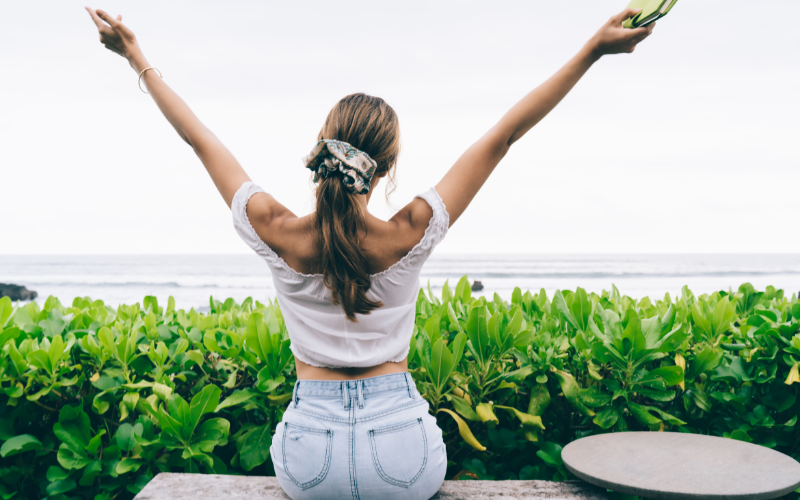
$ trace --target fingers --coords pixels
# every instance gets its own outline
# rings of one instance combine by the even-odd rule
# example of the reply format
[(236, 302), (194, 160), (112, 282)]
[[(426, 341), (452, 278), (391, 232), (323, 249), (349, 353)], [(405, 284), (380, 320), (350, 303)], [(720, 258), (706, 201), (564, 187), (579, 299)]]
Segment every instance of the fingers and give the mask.
[(115, 29), (121, 25), (121, 16), (119, 20), (114, 18), (110, 15), (104, 11), (98, 9), (96, 12), (98, 16), (110, 26)]
[(116, 17), (117, 21), (121, 22), (122, 20), (122, 15), (121, 14)]
[(639, 13), (640, 13), (642, 9), (637, 9), (627, 8), (611, 18), (611, 22), (616, 25), (620, 25), (624, 21), (629, 18), (633, 17)]
[(633, 34), (632, 38), (631, 38), (629, 47), (628, 52), (633, 52), (636, 46), (645, 39), (652, 33), (655, 23), (652, 23), (647, 26), (634, 29), (630, 30)]
[(88, 7), (85, 7), (86, 11), (87, 10), (98, 29), (103, 28), (104, 24), (94, 11), (94, 10)]
[(651, 34), (655, 26), (655, 22), (653, 22), (644, 27), (637, 28), (630, 30), (632, 38), (634, 43), (638, 43), (645, 39)]

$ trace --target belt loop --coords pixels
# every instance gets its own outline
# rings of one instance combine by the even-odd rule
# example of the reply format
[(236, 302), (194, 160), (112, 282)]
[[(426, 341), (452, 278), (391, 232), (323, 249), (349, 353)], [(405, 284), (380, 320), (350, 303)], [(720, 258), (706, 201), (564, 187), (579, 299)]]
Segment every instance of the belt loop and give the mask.
[(404, 374), (408, 392), (410, 399), (415, 399), (415, 395), (414, 392), (411, 387), (411, 382), (413, 382), (413, 378), (410, 382), (409, 379), (411, 378), (410, 373), (406, 372)]
[(357, 379), (357, 386), (358, 404), (360, 409), (363, 409), (364, 405), (363, 384), (363, 379), (359, 379), (358, 381)]
[(342, 381), (343, 409), (348, 409), (350, 405), (350, 399), (348, 383), (345, 379), (345, 381)]
[(298, 404), (299, 399), (297, 395), (299, 386), (300, 380), (297, 380), (294, 386), (293, 391), (292, 400), (295, 406), (295, 408)]

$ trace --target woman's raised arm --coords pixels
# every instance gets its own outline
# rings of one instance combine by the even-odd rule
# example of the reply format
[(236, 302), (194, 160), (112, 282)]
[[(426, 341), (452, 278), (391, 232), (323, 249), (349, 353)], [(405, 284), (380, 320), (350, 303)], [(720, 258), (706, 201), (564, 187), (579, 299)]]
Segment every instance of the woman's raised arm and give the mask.
[[(239, 163), (230, 152), (208, 128), (204, 126), (187, 105), (160, 77), (154, 70), (148, 70), (140, 77), (154, 101), (181, 138), (191, 146), (204, 165), (220, 193), (229, 207), (236, 192), (241, 185), (250, 179)], [(110, 50), (126, 58), (137, 75), (149, 65), (140, 48), (132, 31), (121, 22), (121, 16), (114, 18), (102, 10), (87, 9), (96, 25), (100, 35), (100, 41)]]
[(560, 102), (586, 72), (602, 55), (633, 51), (636, 45), (651, 33), (655, 24), (635, 29), (626, 29), (621, 26), (624, 20), (638, 13), (640, 9), (627, 9), (613, 17), (590, 39), (580, 52), (561, 68), (558, 72), (527, 95), (508, 111), (497, 124), (467, 150), (455, 163), (436, 187), (447, 208), (451, 225), (458, 219), (513, 144), (542, 119)]

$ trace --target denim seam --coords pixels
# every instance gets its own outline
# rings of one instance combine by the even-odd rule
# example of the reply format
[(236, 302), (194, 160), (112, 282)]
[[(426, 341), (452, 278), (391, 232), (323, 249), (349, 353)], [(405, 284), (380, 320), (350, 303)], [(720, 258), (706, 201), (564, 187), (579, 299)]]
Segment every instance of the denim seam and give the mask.
[(375, 434), (379, 435), (391, 433), (399, 431), (417, 424), (419, 419), (415, 419), (407, 422), (396, 424), (381, 428), (370, 430)]
[[(284, 470), (289, 478), (299, 487), (304, 490), (312, 487), (320, 483), (326, 476), (330, 466), (331, 458), (332, 438), (333, 430), (327, 430), (313, 429), (286, 423), (285, 422), (283, 437), (282, 450)], [(289, 465), (286, 459), (286, 446), (288, 429), (291, 425), (305, 431), (326, 434), (327, 440), (325, 461), (319, 474), (313, 479), (302, 484), (294, 478), (289, 469)]]
[(352, 400), (347, 403), (349, 403), (349, 434), (348, 438), (349, 444), (349, 467), (351, 492), (353, 500), (359, 500), (355, 464), (355, 406)]
[(368, 416), (368, 417), (361, 418), (357, 421), (361, 422), (365, 422), (386, 416), (406, 410), (427, 404), (426, 400), (421, 400), (421, 401), (410, 403), (396, 407), (391, 410), (389, 410)]
[[(399, 424), (390, 429), (390, 431), (376, 430), (370, 430), (369, 435), (373, 461), (377, 471), (381, 478), (388, 483), (405, 488), (409, 488), (418, 479), (425, 469), (427, 464), (428, 448), (427, 439), (423, 423), (421, 418), (418, 418), (414, 421), (408, 422), (404, 424)], [(380, 434), (388, 432), (394, 432), (411, 426), (415, 423), (418, 424), (423, 438), (423, 458), (421, 466), (419, 470), (413, 478), (407, 481), (399, 480), (388, 475), (383, 469), (377, 454), (377, 447), (374, 438), (375, 434)]]
[[(390, 415), (402, 411), (419, 406), (425, 405), (426, 401), (424, 399), (417, 401), (393, 408), (394, 409), (357, 419), (358, 422), (364, 422)], [(347, 418), (332, 417), (296, 408), (292, 408), (291, 411), (320, 420), (331, 422), (349, 424), (351, 419)]]

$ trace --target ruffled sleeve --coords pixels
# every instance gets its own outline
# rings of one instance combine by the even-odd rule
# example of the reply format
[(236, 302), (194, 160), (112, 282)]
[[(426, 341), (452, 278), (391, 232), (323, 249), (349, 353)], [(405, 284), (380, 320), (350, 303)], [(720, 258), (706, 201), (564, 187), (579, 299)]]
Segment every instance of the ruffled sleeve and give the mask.
[(265, 193), (265, 191), (251, 181), (247, 181), (239, 188), (234, 197), (231, 204), (231, 209), (234, 228), (241, 238), (246, 243), (261, 257), (271, 264), (275, 264), (279, 258), (275, 252), (260, 239), (250, 222), (246, 210), (249, 199), (256, 193)]
[(396, 264), (385, 271), (375, 276), (390, 275), (402, 270), (420, 270), (422, 266), (431, 254), (436, 246), (444, 239), (449, 227), (449, 215), (442, 199), (434, 187), (416, 196), (426, 201), (431, 207), (433, 214), (422, 238), (418, 244)]

